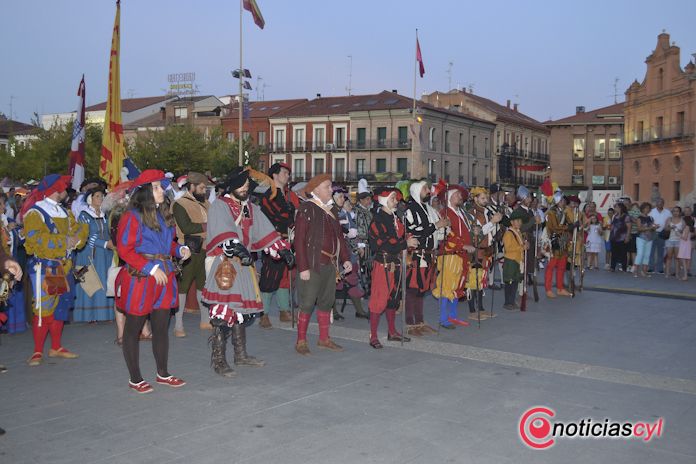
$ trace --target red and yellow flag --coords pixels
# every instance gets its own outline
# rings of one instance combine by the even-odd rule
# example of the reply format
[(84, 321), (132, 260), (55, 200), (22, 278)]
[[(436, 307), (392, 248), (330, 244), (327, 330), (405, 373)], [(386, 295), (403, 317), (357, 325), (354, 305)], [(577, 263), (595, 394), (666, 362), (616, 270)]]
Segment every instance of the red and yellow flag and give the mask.
[(265, 25), (265, 21), (259, 8), (255, 0), (243, 0), (243, 8), (251, 12), (254, 21), (257, 26), (263, 29)]
[(118, 0), (110, 52), (110, 57), (107, 102), (104, 123), (102, 143), (102, 153), (99, 171), (100, 175), (111, 188), (120, 182), (120, 173), (125, 156), (125, 147), (123, 135), (120, 89), (120, 1)]

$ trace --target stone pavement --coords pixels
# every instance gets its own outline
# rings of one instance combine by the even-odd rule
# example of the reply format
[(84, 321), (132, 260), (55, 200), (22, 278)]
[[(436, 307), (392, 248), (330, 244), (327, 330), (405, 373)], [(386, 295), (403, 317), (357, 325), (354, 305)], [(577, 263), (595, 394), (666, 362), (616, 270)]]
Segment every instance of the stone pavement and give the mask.
[[(239, 375), (231, 380), (216, 376), (209, 367), (208, 335), (198, 330), (196, 315), (185, 315), (188, 338), (170, 338), (170, 370), (189, 383), (179, 391), (157, 386), (152, 394), (139, 396), (127, 389), (127, 373), (120, 350), (113, 343), (114, 325), (70, 325), (65, 330), (65, 345), (82, 355), (78, 360), (50, 360), (34, 369), (23, 363), (32, 351), (30, 333), (1, 337), (0, 360), (10, 370), (1, 376), (0, 426), (8, 431), (0, 440), (0, 463), (380, 463), (501, 463), (648, 462), (693, 464), (696, 460), (693, 426), (696, 418), (696, 314), (692, 301), (584, 290), (574, 299), (531, 301), (527, 313), (502, 311), (502, 292), (495, 292), (495, 319), (416, 340), (401, 347), (382, 339), (386, 349), (377, 351), (369, 348), (367, 321), (353, 319), (351, 305), (346, 306), (346, 320), (333, 324), (333, 335), (347, 350), (338, 354), (314, 349), (307, 359), (294, 353), (295, 332), (274, 320), (274, 330), (249, 329), (249, 352), (269, 362), (261, 369), (237, 369)], [(572, 421), (584, 418), (653, 421), (664, 417), (664, 436), (649, 443), (632, 440), (559, 439), (554, 447), (540, 452), (525, 448), (518, 435), (519, 417), (529, 408), (540, 404), (555, 409), (557, 420)], [(586, 285), (665, 291), (664, 277), (644, 279), (594, 270), (586, 276)], [(142, 342), (141, 361), (146, 380), (154, 381), (154, 363), (148, 343)], [(694, 281), (669, 283), (666, 291), (696, 294)], [(435, 300), (427, 297), (426, 319), (435, 325)], [(317, 341), (315, 324), (310, 329), (310, 348)], [(490, 293), (484, 303), (490, 307)]]

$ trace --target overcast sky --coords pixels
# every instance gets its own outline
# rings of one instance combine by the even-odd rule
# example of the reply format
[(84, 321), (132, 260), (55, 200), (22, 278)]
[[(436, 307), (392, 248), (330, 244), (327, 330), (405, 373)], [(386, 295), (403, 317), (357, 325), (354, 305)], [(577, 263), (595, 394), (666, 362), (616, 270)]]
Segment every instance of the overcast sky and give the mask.
[[(249, 13), (244, 11), (244, 67), (252, 71), (252, 99), (256, 99), (256, 76), (263, 76), (265, 100), (347, 94), (350, 67), (348, 55), (352, 55), (352, 93), (364, 94), (393, 89), (412, 97), (415, 31), (417, 27), (427, 75), (417, 81), (417, 93), (447, 90), (450, 61), (452, 87), (472, 85), (475, 93), (504, 104), (507, 98), (519, 103), (521, 111), (541, 121), (572, 115), (579, 104), (591, 109), (614, 103), (614, 78), (618, 78), (619, 100), (633, 79), (643, 80), (646, 59), (656, 44), (658, 34), (665, 29), (681, 49), (682, 67), (696, 50), (696, 0), (666, 0), (661, 2), (638, 0), (533, 1), (401, 0), (257, 0), (267, 24), (264, 31), (255, 26)], [(106, 100), (109, 49), (116, 6), (113, 0), (0, 0), (2, 59), (0, 70), (0, 112), (13, 114), (16, 119), (28, 123), (34, 111), (40, 114), (75, 111), (77, 85), (85, 73), (88, 105)], [(169, 73), (194, 72), (201, 94), (223, 95), (237, 92), (230, 73), (239, 63), (239, 2), (235, 0), (122, 0), (121, 97), (143, 97), (164, 94)]]

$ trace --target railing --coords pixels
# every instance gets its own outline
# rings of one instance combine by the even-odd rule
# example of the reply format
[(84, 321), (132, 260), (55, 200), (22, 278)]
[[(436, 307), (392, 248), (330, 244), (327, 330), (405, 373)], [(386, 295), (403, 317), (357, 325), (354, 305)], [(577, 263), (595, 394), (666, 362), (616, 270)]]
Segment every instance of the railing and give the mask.
[(684, 122), (665, 125), (656, 125), (641, 131), (633, 130), (629, 130), (624, 145), (633, 145), (643, 143), (649, 143), (689, 137), (694, 137), (694, 126), (692, 122)]
[(353, 151), (368, 150), (411, 150), (411, 139), (373, 139), (371, 140), (354, 140), (348, 142), (348, 148)]
[[(497, 182), (511, 186), (515, 186), (524, 185), (528, 187), (536, 187), (540, 186), (543, 182), (542, 176), (528, 175), (526, 176), (510, 176), (504, 177), (498, 176)], [(489, 181), (486, 179), (486, 183)]]
[(571, 181), (572, 185), (584, 185), (584, 175), (572, 175), (571, 177)]
[[(548, 163), (550, 159), (549, 155), (547, 154), (525, 150), (520, 150), (513, 147), (506, 147), (501, 147), (501, 152), (496, 155), (499, 156), (508, 156), (517, 159), (521, 159), (541, 162)], [(580, 159), (574, 156), (572, 156), (576, 159)]]
[[(369, 172), (364, 172), (360, 173), (353, 171), (340, 171), (338, 172), (330, 173), (335, 181), (340, 182), (354, 183), (363, 178), (364, 178), (369, 182), (374, 182), (395, 183), (401, 180), (406, 180), (410, 179), (410, 172), (385, 172), (381, 173)], [(305, 172), (291, 172), (291, 178), (294, 183), (295, 182), (307, 181), (317, 174), (312, 172), (307, 171)]]

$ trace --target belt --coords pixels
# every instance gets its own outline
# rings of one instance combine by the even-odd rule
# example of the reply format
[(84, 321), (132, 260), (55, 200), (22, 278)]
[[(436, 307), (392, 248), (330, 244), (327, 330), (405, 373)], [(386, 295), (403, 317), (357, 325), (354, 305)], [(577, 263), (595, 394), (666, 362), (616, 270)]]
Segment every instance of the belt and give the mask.
[(148, 259), (153, 260), (171, 261), (172, 257), (170, 255), (160, 254), (152, 254), (142, 253), (141, 255)]
[(327, 252), (323, 250), (321, 250), (321, 254), (322, 254), (325, 256), (329, 257), (332, 261), (336, 261), (337, 260), (337, 256), (333, 254)]

